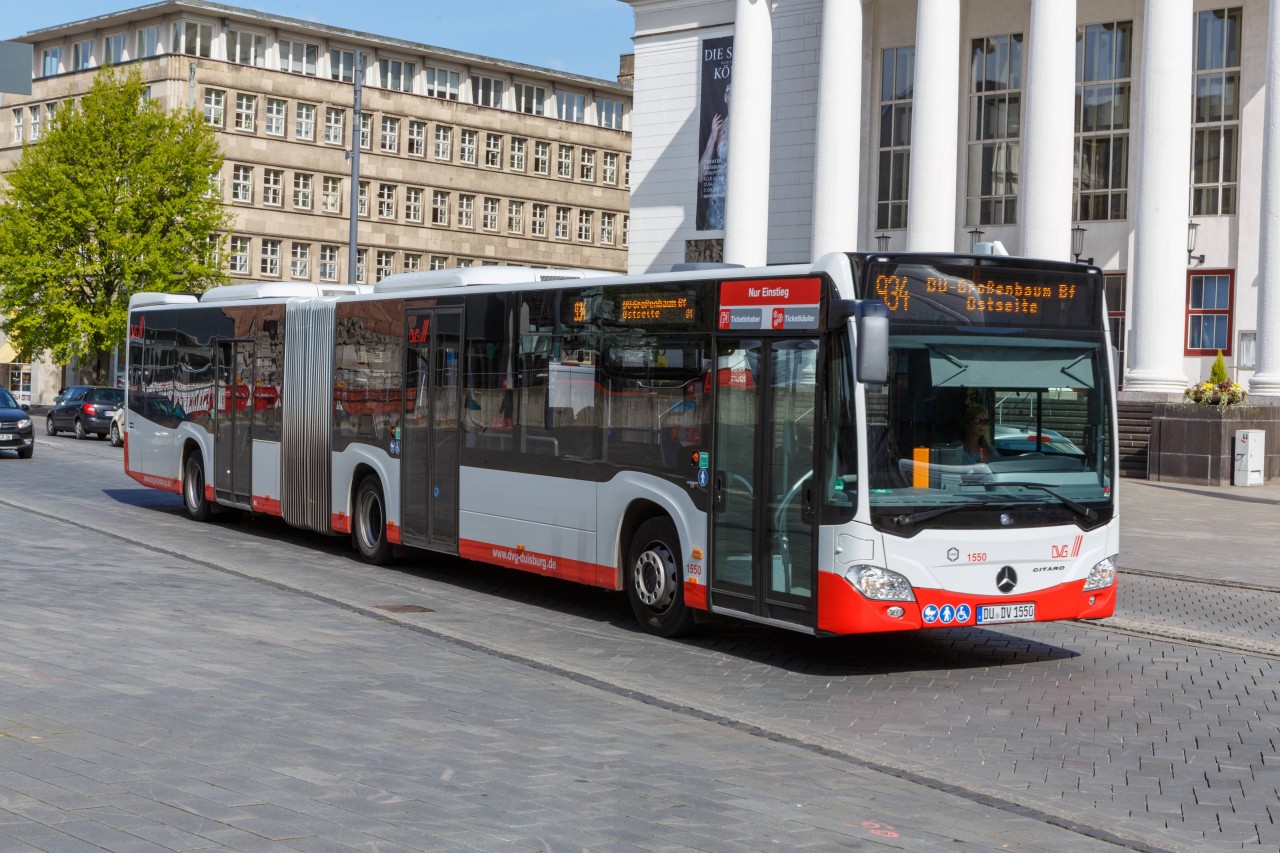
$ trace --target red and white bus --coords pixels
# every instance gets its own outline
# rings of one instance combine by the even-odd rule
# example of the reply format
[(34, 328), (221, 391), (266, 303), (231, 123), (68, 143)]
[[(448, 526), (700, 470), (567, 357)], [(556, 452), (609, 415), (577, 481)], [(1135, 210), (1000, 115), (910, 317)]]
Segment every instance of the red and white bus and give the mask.
[(381, 564), (401, 545), (627, 592), (633, 609), (648, 631), (672, 636), (710, 612), (822, 635), (1110, 616), (1114, 609), (1118, 535), (1115, 385), (1101, 274), (1095, 267), (981, 255), (831, 254), (812, 264), (750, 269), (705, 269), (639, 276), (491, 267), (395, 275), (367, 288), (237, 284), (194, 297), (143, 293), (131, 299), (125, 470), (140, 483), (182, 495), (189, 515), (202, 520), (224, 507), (282, 516), (290, 524), (328, 534), (349, 534), (361, 558)]

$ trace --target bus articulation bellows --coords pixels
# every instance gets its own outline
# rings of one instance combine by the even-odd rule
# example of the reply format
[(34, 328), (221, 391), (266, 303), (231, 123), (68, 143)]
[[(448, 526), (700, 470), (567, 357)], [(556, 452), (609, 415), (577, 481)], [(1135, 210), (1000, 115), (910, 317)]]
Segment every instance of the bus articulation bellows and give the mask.
[(625, 592), (648, 631), (674, 636), (708, 612), (823, 635), (1106, 617), (1114, 612), (1118, 534), (1115, 381), (1100, 272), (1095, 267), (986, 255), (832, 254), (806, 265), (609, 277), (582, 271), (486, 267), (397, 275), (368, 287), (276, 283), (219, 287), (199, 297), (139, 293), (130, 302), (125, 471), (141, 484), (182, 495), (188, 514), (203, 521), (223, 507), (276, 515), (298, 528), (349, 536), (363, 560), (385, 563), (396, 546), (442, 553)]

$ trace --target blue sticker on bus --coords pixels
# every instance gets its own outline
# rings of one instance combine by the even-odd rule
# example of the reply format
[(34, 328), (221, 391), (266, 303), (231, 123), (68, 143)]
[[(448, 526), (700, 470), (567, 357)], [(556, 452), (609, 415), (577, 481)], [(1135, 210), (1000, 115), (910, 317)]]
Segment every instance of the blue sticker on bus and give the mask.
[(972, 612), (970, 606), (966, 604), (960, 604), (955, 611), (955, 621), (958, 623), (964, 623), (969, 620)]
[(928, 604), (923, 608), (922, 617), (925, 623), (930, 624), (934, 623), (938, 617), (939, 610), (937, 606), (933, 604)]
[(971, 606), (967, 604), (953, 605), (948, 603), (940, 606), (933, 604), (926, 605), (921, 612), (924, 623), (929, 624), (939, 623), (944, 624), (963, 624), (969, 621), (973, 612)]
[(697, 482), (700, 487), (706, 487), (709, 483), (709, 470), (706, 468), (700, 468), (697, 473)]

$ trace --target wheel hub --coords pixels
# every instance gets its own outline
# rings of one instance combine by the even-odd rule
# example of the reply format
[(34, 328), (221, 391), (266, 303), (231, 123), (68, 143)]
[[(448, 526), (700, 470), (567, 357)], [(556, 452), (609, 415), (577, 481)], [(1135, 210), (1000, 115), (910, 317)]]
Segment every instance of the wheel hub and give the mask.
[(634, 582), (636, 594), (642, 603), (656, 611), (665, 610), (674, 600), (676, 589), (676, 566), (669, 552), (655, 543), (637, 557), (634, 574)]

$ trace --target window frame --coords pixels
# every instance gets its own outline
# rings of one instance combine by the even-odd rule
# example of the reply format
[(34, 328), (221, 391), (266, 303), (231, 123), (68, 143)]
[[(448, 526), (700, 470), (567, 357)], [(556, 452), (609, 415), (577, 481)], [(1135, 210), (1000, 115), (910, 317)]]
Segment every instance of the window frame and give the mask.
[[(1197, 357), (1206, 356), (1215, 356), (1220, 348), (1225, 357), (1232, 357), (1234, 338), (1235, 279), (1235, 269), (1202, 269), (1188, 270), (1186, 282), (1186, 294), (1184, 300), (1185, 321), (1184, 326), (1184, 355)], [(1192, 296), (1196, 278), (1200, 280), (1203, 289), (1203, 278), (1226, 279), (1227, 297), (1227, 308), (1193, 308), (1192, 303)], [(1191, 342), (1193, 320), (1206, 317), (1226, 318), (1225, 345), (1221, 347), (1214, 346), (1193, 348)]]

